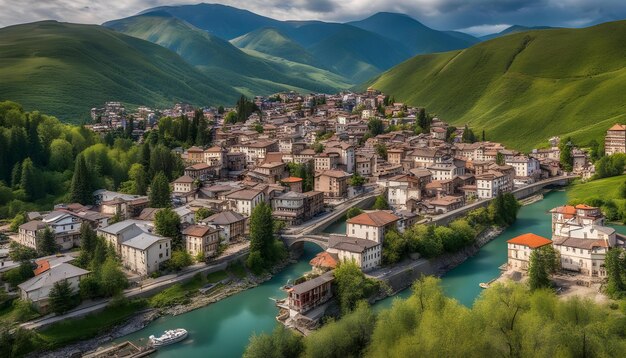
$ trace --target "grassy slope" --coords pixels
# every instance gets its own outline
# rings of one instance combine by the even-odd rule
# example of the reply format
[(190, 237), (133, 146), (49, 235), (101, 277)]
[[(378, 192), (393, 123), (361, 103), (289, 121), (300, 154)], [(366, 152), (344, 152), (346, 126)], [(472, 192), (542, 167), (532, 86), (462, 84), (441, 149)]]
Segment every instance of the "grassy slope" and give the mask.
[(282, 58), (294, 62), (320, 67), (320, 63), (305, 49), (301, 46), (276, 29), (272, 28), (262, 28), (229, 41), (234, 45), (242, 49), (252, 50), (267, 54), (271, 56)]
[(619, 197), (619, 186), (626, 181), (626, 175), (619, 176), (595, 180), (583, 183), (577, 183), (568, 190), (568, 201), (579, 203), (583, 203), (595, 198), (602, 199), (602, 200), (615, 199), (622, 201)]
[(464, 50), (415, 57), (397, 66), (367, 84), (414, 105), (424, 106), (455, 124), (469, 123), (479, 131), (485, 129), (488, 139), (500, 141), (515, 148), (527, 150), (544, 143), (552, 135), (571, 136), (576, 142), (585, 144), (592, 138), (602, 140), (605, 132), (613, 123), (626, 121), (626, 102), (622, 99), (626, 89), (626, 71), (623, 60), (626, 56), (626, 20), (583, 29), (561, 29), (534, 31), (511, 35), (485, 42)]
[(184, 61), (174, 53), (152, 43), (117, 33), (99, 26), (71, 24), (45, 21), (0, 29), (0, 99), (17, 101), (29, 109), (37, 108), (43, 112), (54, 114), (60, 118), (72, 121), (88, 118), (90, 107), (102, 105), (105, 101), (118, 100), (134, 105), (166, 106), (171, 105), (176, 101), (184, 101), (199, 104), (209, 104), (232, 103), (237, 97), (237, 92), (228, 86), (206, 76)]
[(125, 34), (147, 40), (167, 48), (177, 53), (188, 62), (201, 69), (212, 78), (230, 84), (247, 95), (268, 94), (285, 90), (333, 92), (350, 86), (347, 80), (337, 75), (329, 75), (326, 81), (317, 81), (316, 76), (325, 71), (315, 68), (307, 68), (306, 71), (274, 59), (251, 56), (228, 42), (199, 29), (184, 21), (162, 13), (150, 13), (109, 22), (103, 25)]

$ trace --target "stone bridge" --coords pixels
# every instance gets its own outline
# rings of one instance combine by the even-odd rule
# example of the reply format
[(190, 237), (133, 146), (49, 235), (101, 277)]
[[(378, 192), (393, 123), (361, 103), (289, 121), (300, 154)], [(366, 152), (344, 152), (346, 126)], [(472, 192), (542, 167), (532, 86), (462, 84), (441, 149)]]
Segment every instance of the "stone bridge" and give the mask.
[(328, 248), (329, 236), (325, 235), (310, 235), (301, 234), (297, 235), (282, 235), (281, 237), (286, 246), (289, 248), (299, 243), (310, 242), (315, 244), (319, 246), (324, 250)]

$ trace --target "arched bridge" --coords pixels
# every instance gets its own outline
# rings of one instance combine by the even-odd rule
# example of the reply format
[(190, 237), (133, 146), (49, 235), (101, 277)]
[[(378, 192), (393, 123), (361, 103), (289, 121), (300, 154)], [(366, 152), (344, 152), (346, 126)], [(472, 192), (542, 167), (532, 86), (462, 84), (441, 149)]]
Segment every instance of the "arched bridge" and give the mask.
[(325, 235), (307, 235), (301, 234), (299, 235), (282, 235), (281, 237), (286, 246), (289, 247), (297, 243), (304, 242), (310, 242), (315, 244), (319, 246), (324, 250), (328, 248), (329, 237)]

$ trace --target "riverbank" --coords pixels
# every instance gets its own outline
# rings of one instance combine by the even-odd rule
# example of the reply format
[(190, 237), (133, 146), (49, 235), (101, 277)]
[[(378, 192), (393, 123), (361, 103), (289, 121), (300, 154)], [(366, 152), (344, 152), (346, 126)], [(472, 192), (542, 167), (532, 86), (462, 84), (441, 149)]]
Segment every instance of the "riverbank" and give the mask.
[(223, 285), (218, 283), (216, 288), (205, 294), (196, 291), (186, 303), (160, 308), (152, 308), (139, 312), (124, 322), (91, 339), (79, 341), (49, 352), (36, 352), (29, 356), (39, 358), (52, 358), (61, 356), (76, 357), (110, 345), (113, 341), (140, 331), (157, 319), (169, 316), (176, 316), (209, 306), (236, 294), (256, 287), (272, 278), (290, 265), (299, 262), (292, 257), (278, 264), (268, 273), (258, 276), (246, 271), (246, 276), (229, 284)]

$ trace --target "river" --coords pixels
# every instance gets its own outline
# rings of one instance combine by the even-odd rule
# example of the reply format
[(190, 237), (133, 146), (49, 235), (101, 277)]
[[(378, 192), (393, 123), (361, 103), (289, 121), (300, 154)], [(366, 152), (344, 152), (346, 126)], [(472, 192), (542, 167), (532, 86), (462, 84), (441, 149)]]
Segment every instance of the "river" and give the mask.
[[(141, 330), (122, 339), (137, 340), (153, 334), (157, 335), (168, 329), (182, 327), (190, 331), (190, 338), (182, 343), (159, 350), (158, 357), (238, 357), (242, 354), (251, 334), (271, 331), (276, 324), (275, 317), (277, 310), (269, 297), (284, 297), (280, 288), (287, 280), (296, 278), (310, 269), (308, 261), (322, 250), (313, 244), (305, 243), (303, 255), (297, 264), (291, 265), (267, 282), (255, 288), (245, 291), (203, 308), (182, 315), (162, 317)], [(499, 266), (506, 262), (506, 241), (518, 235), (529, 232), (547, 237), (551, 237), (551, 219), (547, 211), (568, 201), (564, 191), (554, 191), (546, 194), (543, 200), (521, 208), (516, 222), (495, 239), (483, 247), (480, 252), (443, 276), (442, 281), (446, 294), (464, 304), (470, 306), (482, 290), (478, 285), (482, 282), (488, 282), (499, 274)], [(341, 222), (330, 225), (326, 232), (345, 232), (345, 223)], [(375, 303), (375, 309), (379, 310), (390, 306), (394, 298), (389, 298)], [(409, 296), (411, 290), (405, 290), (394, 297), (403, 298)], [(617, 225), (618, 232), (626, 233), (626, 228)]]

